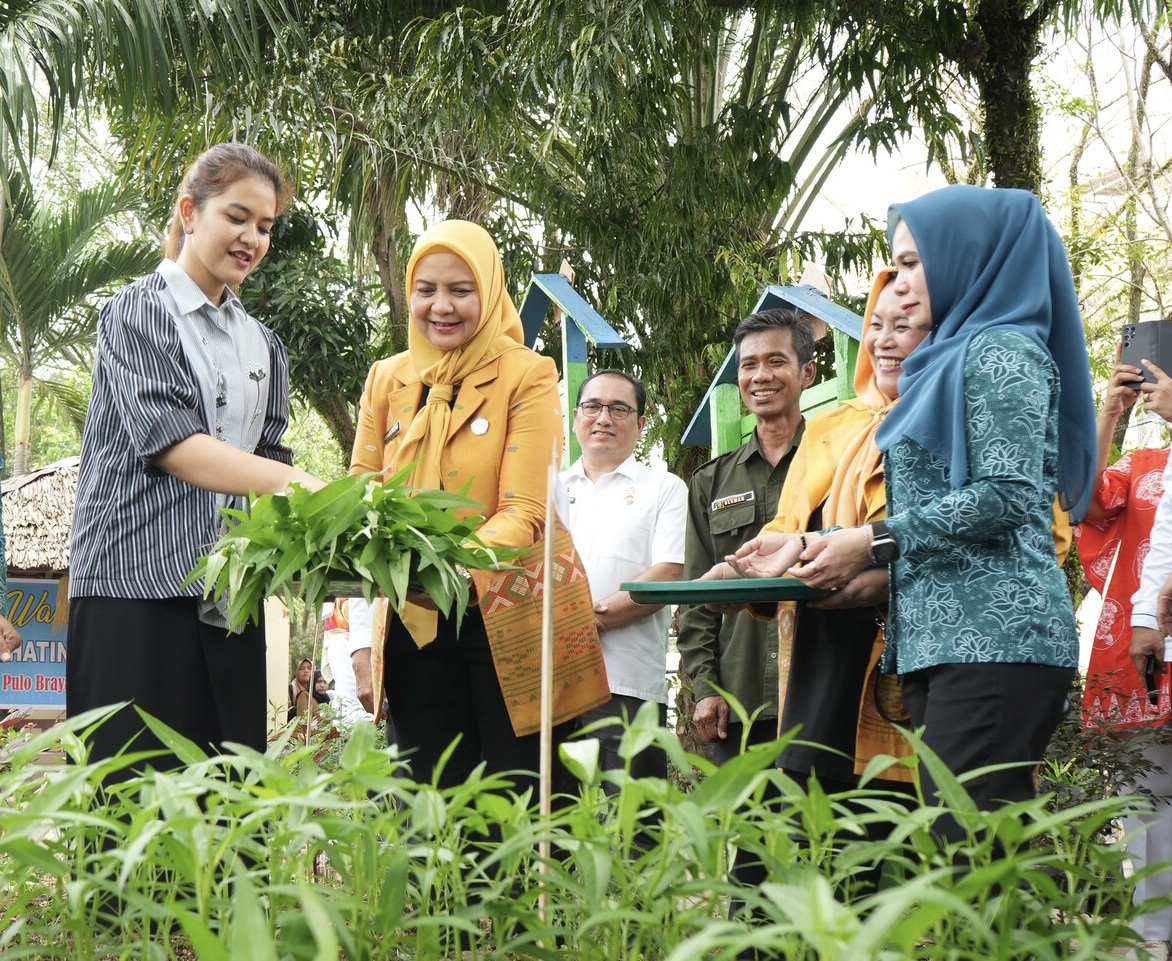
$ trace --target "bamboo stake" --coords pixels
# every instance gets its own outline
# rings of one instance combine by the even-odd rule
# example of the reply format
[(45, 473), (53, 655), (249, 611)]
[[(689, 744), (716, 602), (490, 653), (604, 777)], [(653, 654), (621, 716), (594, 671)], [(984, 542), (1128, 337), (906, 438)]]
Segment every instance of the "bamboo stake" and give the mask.
[(305, 746), (309, 748), (311, 741), (311, 720), (316, 712), (316, 690), (315, 677), (320, 667), (318, 659), (322, 653), (322, 644), (324, 640), (324, 622), (320, 608), (314, 612), (315, 621), (314, 638), (311, 647), (311, 656), (312, 664), (308, 702), (306, 710), (304, 740)]
[(541, 887), (539, 898), (539, 915), (543, 925), (548, 925), (548, 893), (546, 885), (551, 848), (548, 832), (548, 824), (552, 811), (552, 783), (553, 651), (553, 583), (555, 490), (558, 476), (558, 458), (555, 444), (548, 473), (545, 527), (545, 540), (543, 582), (543, 630), (542, 635), (539, 801), (541, 823), (546, 826), (539, 844), (539, 876)]

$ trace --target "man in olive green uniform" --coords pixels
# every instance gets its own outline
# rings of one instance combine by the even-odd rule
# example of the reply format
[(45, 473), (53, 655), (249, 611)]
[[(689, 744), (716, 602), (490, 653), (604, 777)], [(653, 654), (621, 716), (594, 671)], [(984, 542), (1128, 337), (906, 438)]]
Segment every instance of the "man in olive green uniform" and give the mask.
[[(690, 479), (684, 578), (696, 579), (758, 533), (762, 526), (774, 518), (785, 477), (805, 424), (799, 406), (801, 392), (812, 383), (815, 374), (813, 330), (807, 317), (789, 307), (754, 313), (741, 322), (734, 333), (739, 389), (744, 405), (756, 418), (755, 434), (743, 445), (701, 466)], [(739, 753), (745, 731), (718, 688), (732, 694), (749, 715), (762, 708), (749, 730), (748, 744), (761, 743), (777, 738), (778, 644), (776, 621), (754, 619), (747, 611), (726, 617), (705, 607), (683, 608), (677, 644), (682, 664), (694, 685), (694, 719), (699, 737), (712, 745), (714, 761), (722, 763)]]
[[(740, 394), (745, 407), (757, 418), (754, 434), (744, 445), (705, 464), (694, 473), (689, 485), (689, 506), (685, 546), (685, 579), (696, 579), (759, 532), (775, 516), (781, 489), (804, 427), (799, 405), (801, 392), (814, 381), (814, 335), (808, 318), (789, 307), (753, 313), (741, 322), (734, 333)], [(767, 742), (778, 737), (778, 630), (776, 621), (755, 619), (746, 610), (727, 617), (700, 605), (682, 609), (677, 644), (683, 666), (693, 682), (695, 703), (693, 718), (700, 738), (712, 745), (714, 761), (722, 764), (739, 753), (741, 746)], [(762, 863), (737, 852), (731, 874), (746, 889), (756, 888), (768, 877)], [(717, 687), (737, 699), (750, 717), (761, 707), (747, 734)], [(734, 895), (729, 904), (729, 919), (743, 915), (744, 900)], [(757, 958), (751, 949), (741, 957)]]

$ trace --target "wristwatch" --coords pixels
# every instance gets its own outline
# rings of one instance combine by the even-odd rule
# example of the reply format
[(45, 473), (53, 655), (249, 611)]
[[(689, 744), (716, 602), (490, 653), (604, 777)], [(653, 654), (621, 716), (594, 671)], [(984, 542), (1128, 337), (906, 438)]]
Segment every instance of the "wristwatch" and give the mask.
[(899, 555), (899, 548), (884, 522), (879, 521), (871, 523), (872, 539), (868, 549), (868, 555), (871, 567), (880, 567), (890, 565)]

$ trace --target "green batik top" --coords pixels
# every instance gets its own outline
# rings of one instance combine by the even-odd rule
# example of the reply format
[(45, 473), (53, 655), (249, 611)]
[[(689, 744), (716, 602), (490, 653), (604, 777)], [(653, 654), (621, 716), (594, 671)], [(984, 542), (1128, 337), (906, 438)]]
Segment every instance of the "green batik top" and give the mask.
[(965, 360), (966, 425), (971, 478), (958, 490), (950, 486), (947, 465), (914, 441), (900, 439), (884, 455), (889, 512), (887, 524), (901, 551), (892, 568), (888, 630), (883, 669), (904, 674), (941, 664), (1007, 662), (1073, 667), (1077, 664), (1078, 640), (1071, 597), (1056, 559), (1051, 527), (1057, 479), (1059, 373), (1049, 355), (1034, 342), (1006, 327), (974, 337)]

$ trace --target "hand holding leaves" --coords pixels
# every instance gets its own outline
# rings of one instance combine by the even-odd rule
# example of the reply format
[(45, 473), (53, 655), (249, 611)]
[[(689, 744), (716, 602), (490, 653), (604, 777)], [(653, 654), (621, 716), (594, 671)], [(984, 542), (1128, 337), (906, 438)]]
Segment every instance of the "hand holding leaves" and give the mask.
[(184, 584), (192, 584), (203, 578), (205, 595), (220, 600), (226, 593), (229, 600), (228, 620), (234, 628), (258, 619), (264, 597), (277, 593), (300, 597), (313, 611), (343, 582), (358, 582), (367, 601), (384, 592), (395, 610), (403, 604), (409, 587), (423, 588), (445, 615), (455, 606), (458, 622), (469, 602), (469, 585), (457, 568), (495, 569), (523, 552), (519, 549), (485, 548), (475, 532), (484, 519), (483, 506), (458, 493), (412, 488), (401, 484), (409, 468), (384, 482), (375, 474), (346, 477), (330, 483), (314, 493), (295, 485), (289, 493), (255, 497), (250, 511), (222, 510), (229, 528), (207, 555), (200, 558)]

